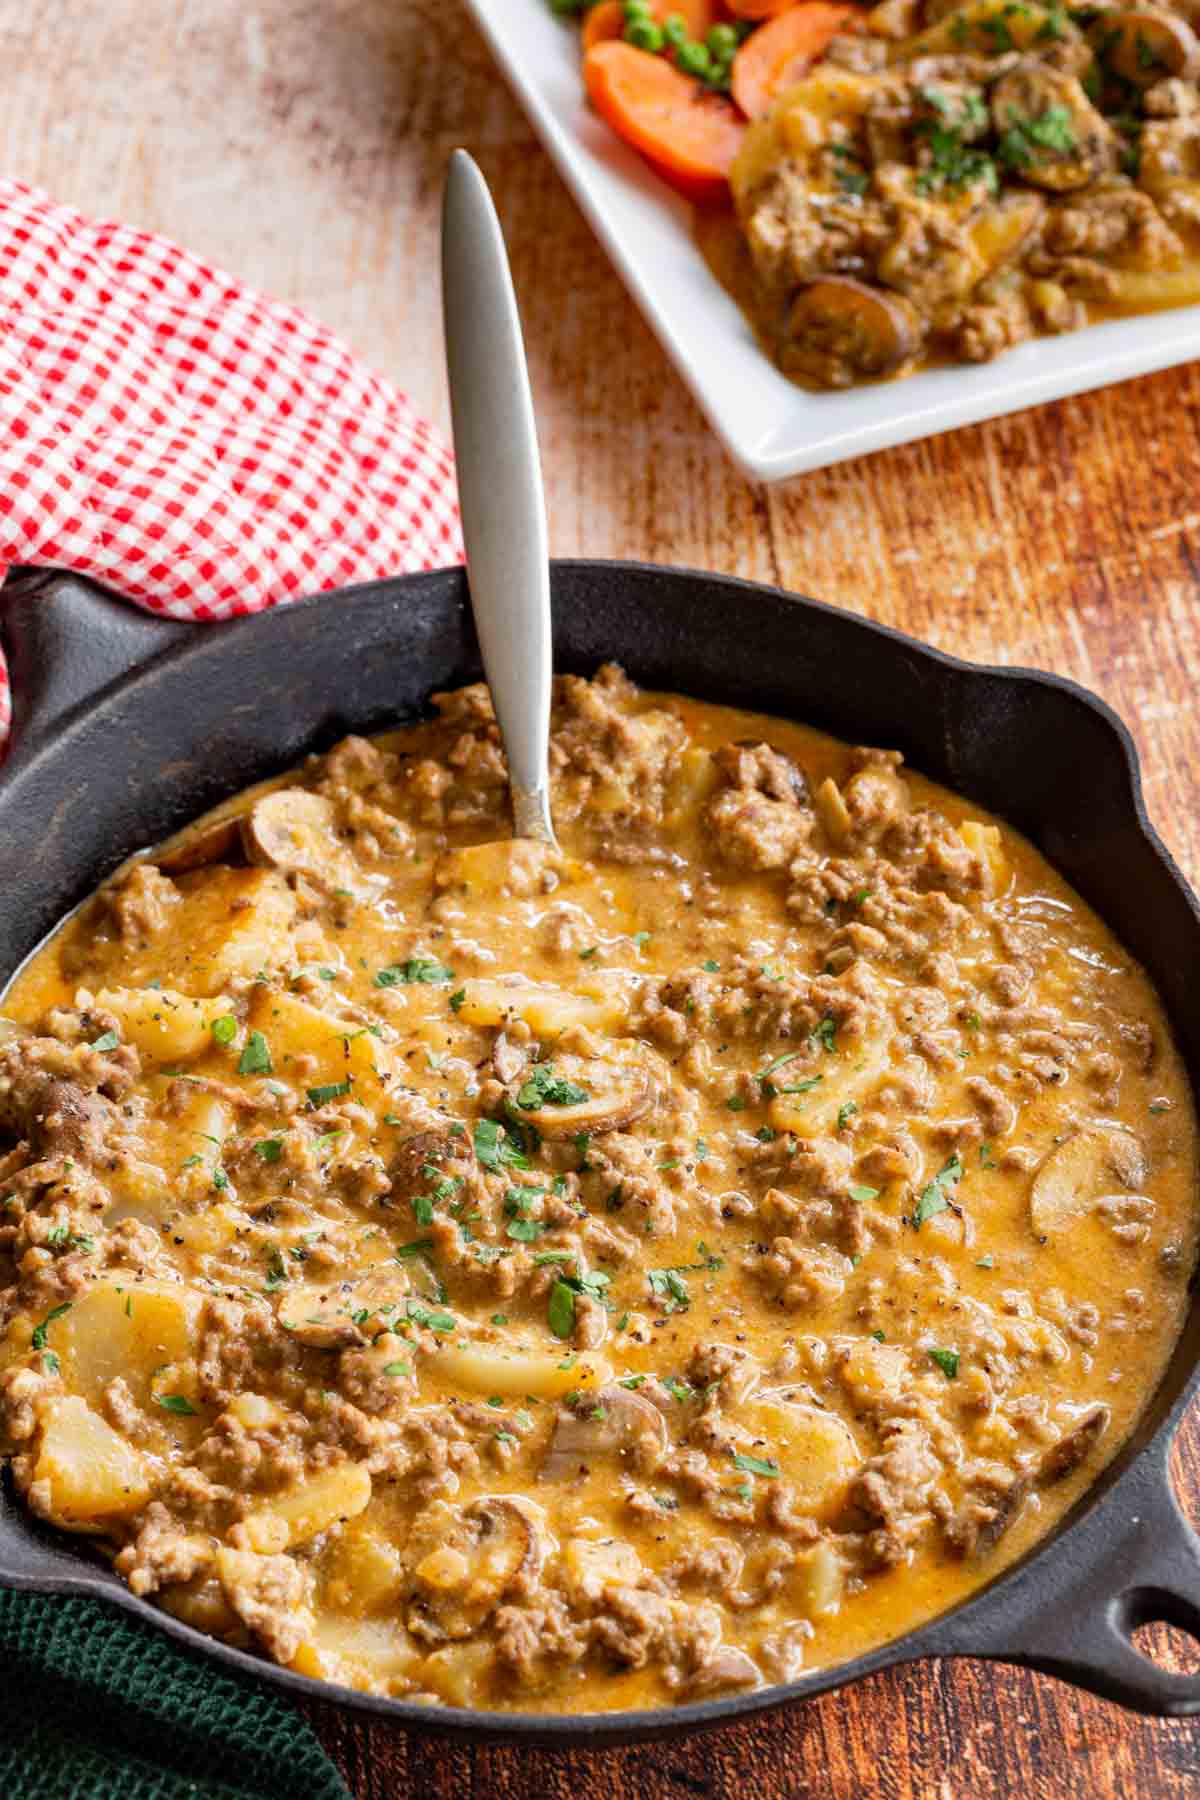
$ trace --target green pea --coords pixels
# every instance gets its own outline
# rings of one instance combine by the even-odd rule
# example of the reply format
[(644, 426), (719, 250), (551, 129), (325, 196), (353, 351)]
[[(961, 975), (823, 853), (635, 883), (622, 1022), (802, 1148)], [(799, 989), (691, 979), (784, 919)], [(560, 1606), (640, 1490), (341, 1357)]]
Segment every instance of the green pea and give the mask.
[(662, 28), (664, 37), (669, 44), (676, 47), (688, 41), (688, 36), (686, 22), (680, 14), (671, 14), (663, 21)]
[(625, 40), (638, 49), (656, 54), (664, 49), (664, 36), (658, 25), (649, 19), (636, 18), (627, 22), (624, 32)]
[(709, 32), (705, 41), (707, 47), (712, 56), (720, 60), (728, 60), (738, 47), (738, 38), (735, 29), (729, 24), (717, 23)]
[(676, 53), (676, 64), (684, 74), (700, 79), (706, 78), (711, 71), (711, 59), (707, 49), (702, 43), (686, 42), (678, 46)]

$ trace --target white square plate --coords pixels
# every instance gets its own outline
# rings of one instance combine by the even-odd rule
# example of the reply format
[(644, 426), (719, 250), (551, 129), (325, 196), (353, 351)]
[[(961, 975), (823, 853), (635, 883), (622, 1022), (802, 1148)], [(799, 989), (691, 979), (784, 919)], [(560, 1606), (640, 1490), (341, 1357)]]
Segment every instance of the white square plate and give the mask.
[(1091, 326), (1063, 336), (1032, 341), (986, 364), (939, 368), (896, 382), (843, 392), (809, 393), (786, 380), (763, 353), (739, 308), (710, 274), (692, 236), (692, 212), (589, 110), (582, 85), (577, 27), (554, 16), (547, 0), (467, 0), (467, 4), (560, 173), (695, 398), (735, 461), (754, 480), (776, 481), (845, 459), (1200, 357), (1200, 304)]

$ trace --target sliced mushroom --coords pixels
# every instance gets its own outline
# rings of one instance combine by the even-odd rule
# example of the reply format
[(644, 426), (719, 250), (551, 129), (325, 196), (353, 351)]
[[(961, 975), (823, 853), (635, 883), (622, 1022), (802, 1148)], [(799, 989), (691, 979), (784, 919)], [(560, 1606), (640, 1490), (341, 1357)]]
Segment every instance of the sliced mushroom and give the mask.
[(1097, 1403), (1078, 1419), (1058, 1441), (1043, 1454), (1037, 1476), (1039, 1485), (1052, 1485), (1068, 1476), (1088, 1458), (1107, 1429), (1111, 1418), (1111, 1410), (1106, 1404)]
[(991, 111), (1003, 161), (1024, 181), (1057, 192), (1082, 188), (1116, 168), (1123, 142), (1086, 96), (1077, 79), (1046, 64), (1018, 65), (994, 85), (991, 96)]
[(1088, 33), (1102, 66), (1132, 85), (1146, 89), (1166, 77), (1194, 78), (1200, 68), (1200, 42), (1187, 22), (1172, 13), (1138, 9), (1123, 11), (1102, 11), (1093, 23)]
[(407, 1619), (409, 1630), (429, 1642), (464, 1639), (474, 1634), (506, 1596), (532, 1588), (552, 1546), (541, 1507), (519, 1495), (486, 1495), (458, 1509), (441, 1503), (427, 1509), (409, 1541), (409, 1555), (417, 1557), (412, 1567), (413, 1591)]
[(809, 377), (830, 386), (845, 386), (862, 377), (882, 377), (894, 373), (917, 349), (922, 338), (918, 313), (906, 299), (848, 277), (828, 276), (802, 289), (788, 308), (780, 360), (785, 373)]
[(365, 1343), (365, 1335), (351, 1316), (360, 1309), (356, 1301), (352, 1284), (347, 1282), (330, 1287), (302, 1284), (286, 1287), (280, 1301), (277, 1314), (278, 1322), (293, 1340), (308, 1348), (321, 1349), (339, 1349)]
[(497, 1034), (492, 1051), (492, 1065), (497, 1078), (504, 1084), (514, 1083), (524, 1070), (528, 1059), (528, 1049), (511, 1041), (503, 1030)]
[(711, 1694), (737, 1688), (761, 1685), (763, 1678), (760, 1668), (747, 1653), (736, 1646), (721, 1643), (706, 1657), (686, 1682), (686, 1691), (691, 1695)]
[(1030, 1493), (1032, 1484), (1028, 1477), (1013, 1475), (1007, 1482), (971, 1497), (944, 1524), (945, 1536), (951, 1548), (962, 1557), (981, 1557), (989, 1554), (1017, 1517)]
[(1031, 1220), (1039, 1236), (1062, 1230), (1091, 1211), (1095, 1201), (1109, 1190), (1113, 1175), (1130, 1189), (1140, 1184), (1146, 1173), (1146, 1162), (1140, 1143), (1133, 1133), (1112, 1126), (1095, 1126), (1078, 1129), (1054, 1149), (1036, 1173), (1030, 1195)]
[(625, 1127), (643, 1115), (651, 1105), (654, 1091), (648, 1069), (642, 1064), (595, 1058), (562, 1056), (525, 1070), (524, 1079), (511, 1084), (509, 1094), (516, 1116), (532, 1125), (544, 1138), (563, 1139), (586, 1133), (592, 1137)]
[(155, 861), (161, 872), (174, 875), (221, 862), (241, 862), (243, 855), (241, 820), (236, 817), (227, 817), (182, 833), (155, 855)]
[(361, 871), (336, 830), (334, 805), (328, 798), (301, 788), (283, 787), (261, 797), (239, 824), (247, 859), (258, 865), (302, 874), (326, 889), (343, 889), (355, 894), (362, 889)]
[(638, 1392), (615, 1383), (582, 1397), (575, 1407), (564, 1407), (559, 1413), (554, 1433), (538, 1478), (552, 1482), (567, 1480), (587, 1471), (595, 1459), (612, 1456), (626, 1459), (641, 1474), (651, 1473), (668, 1453), (670, 1442), (663, 1415), (650, 1400)]
[(313, 1349), (337, 1349), (362, 1345), (398, 1310), (423, 1259), (411, 1258), (405, 1269), (386, 1267), (382, 1274), (371, 1274), (359, 1280), (325, 1285), (304, 1283), (290, 1284), (282, 1290), (277, 1313), (278, 1324), (298, 1343)]

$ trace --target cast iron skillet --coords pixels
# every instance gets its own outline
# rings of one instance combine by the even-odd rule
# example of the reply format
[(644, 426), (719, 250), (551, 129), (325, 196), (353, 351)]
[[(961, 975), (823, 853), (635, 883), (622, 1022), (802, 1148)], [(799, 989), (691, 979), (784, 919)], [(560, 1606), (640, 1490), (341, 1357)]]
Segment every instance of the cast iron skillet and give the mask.
[[(21, 703), (18, 745), (0, 780), (0, 978), (12, 970), (54, 924), (129, 852), (160, 839), (224, 797), (328, 744), (348, 728), (370, 731), (418, 714), (429, 692), (479, 676), (463, 573), (448, 571), (365, 586), (226, 626), (191, 629), (146, 620), (83, 585), (55, 577), (17, 591), (7, 609), (7, 632)], [(639, 682), (791, 716), (855, 741), (898, 747), (919, 770), (1002, 814), (1027, 833), (1098, 910), (1150, 972), (1170, 1012), (1194, 1086), (1200, 1092), (1200, 908), (1146, 819), (1132, 741), (1113, 712), (1079, 687), (1051, 675), (971, 666), (855, 616), (734, 580), (641, 565), (560, 563), (553, 574), (557, 667), (587, 673), (608, 657), (620, 659)], [(137, 1598), (80, 1543), (40, 1527), (6, 1490), (0, 1492), (0, 1581), (16, 1588), (101, 1596), (207, 1656), (292, 1692), (316, 1694), (416, 1728), (464, 1737), (591, 1745), (674, 1735), (762, 1711), (920, 1657), (968, 1654), (1032, 1666), (1151, 1714), (1200, 1713), (1200, 1677), (1167, 1673), (1135, 1650), (1129, 1634), (1147, 1620), (1165, 1620), (1200, 1638), (1200, 1544), (1174, 1500), (1167, 1464), (1174, 1431), (1200, 1379), (1200, 1306), (1195, 1303), (1167, 1374), (1131, 1442), (1051, 1537), (975, 1597), (932, 1623), (859, 1659), (766, 1691), (662, 1710), (562, 1717), (455, 1711), (363, 1695), (312, 1681), (208, 1638)]]

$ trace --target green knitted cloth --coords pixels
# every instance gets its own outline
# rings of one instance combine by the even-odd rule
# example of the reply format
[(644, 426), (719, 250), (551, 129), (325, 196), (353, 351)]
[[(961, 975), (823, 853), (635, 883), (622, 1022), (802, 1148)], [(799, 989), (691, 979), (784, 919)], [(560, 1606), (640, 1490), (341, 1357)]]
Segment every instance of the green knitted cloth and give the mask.
[(219, 1800), (349, 1800), (348, 1790), (301, 1715), (266, 1687), (228, 1673), (186, 1651), (164, 1635), (112, 1608), (84, 1599), (25, 1595), (0, 1590), (0, 1796), (17, 1800)]

